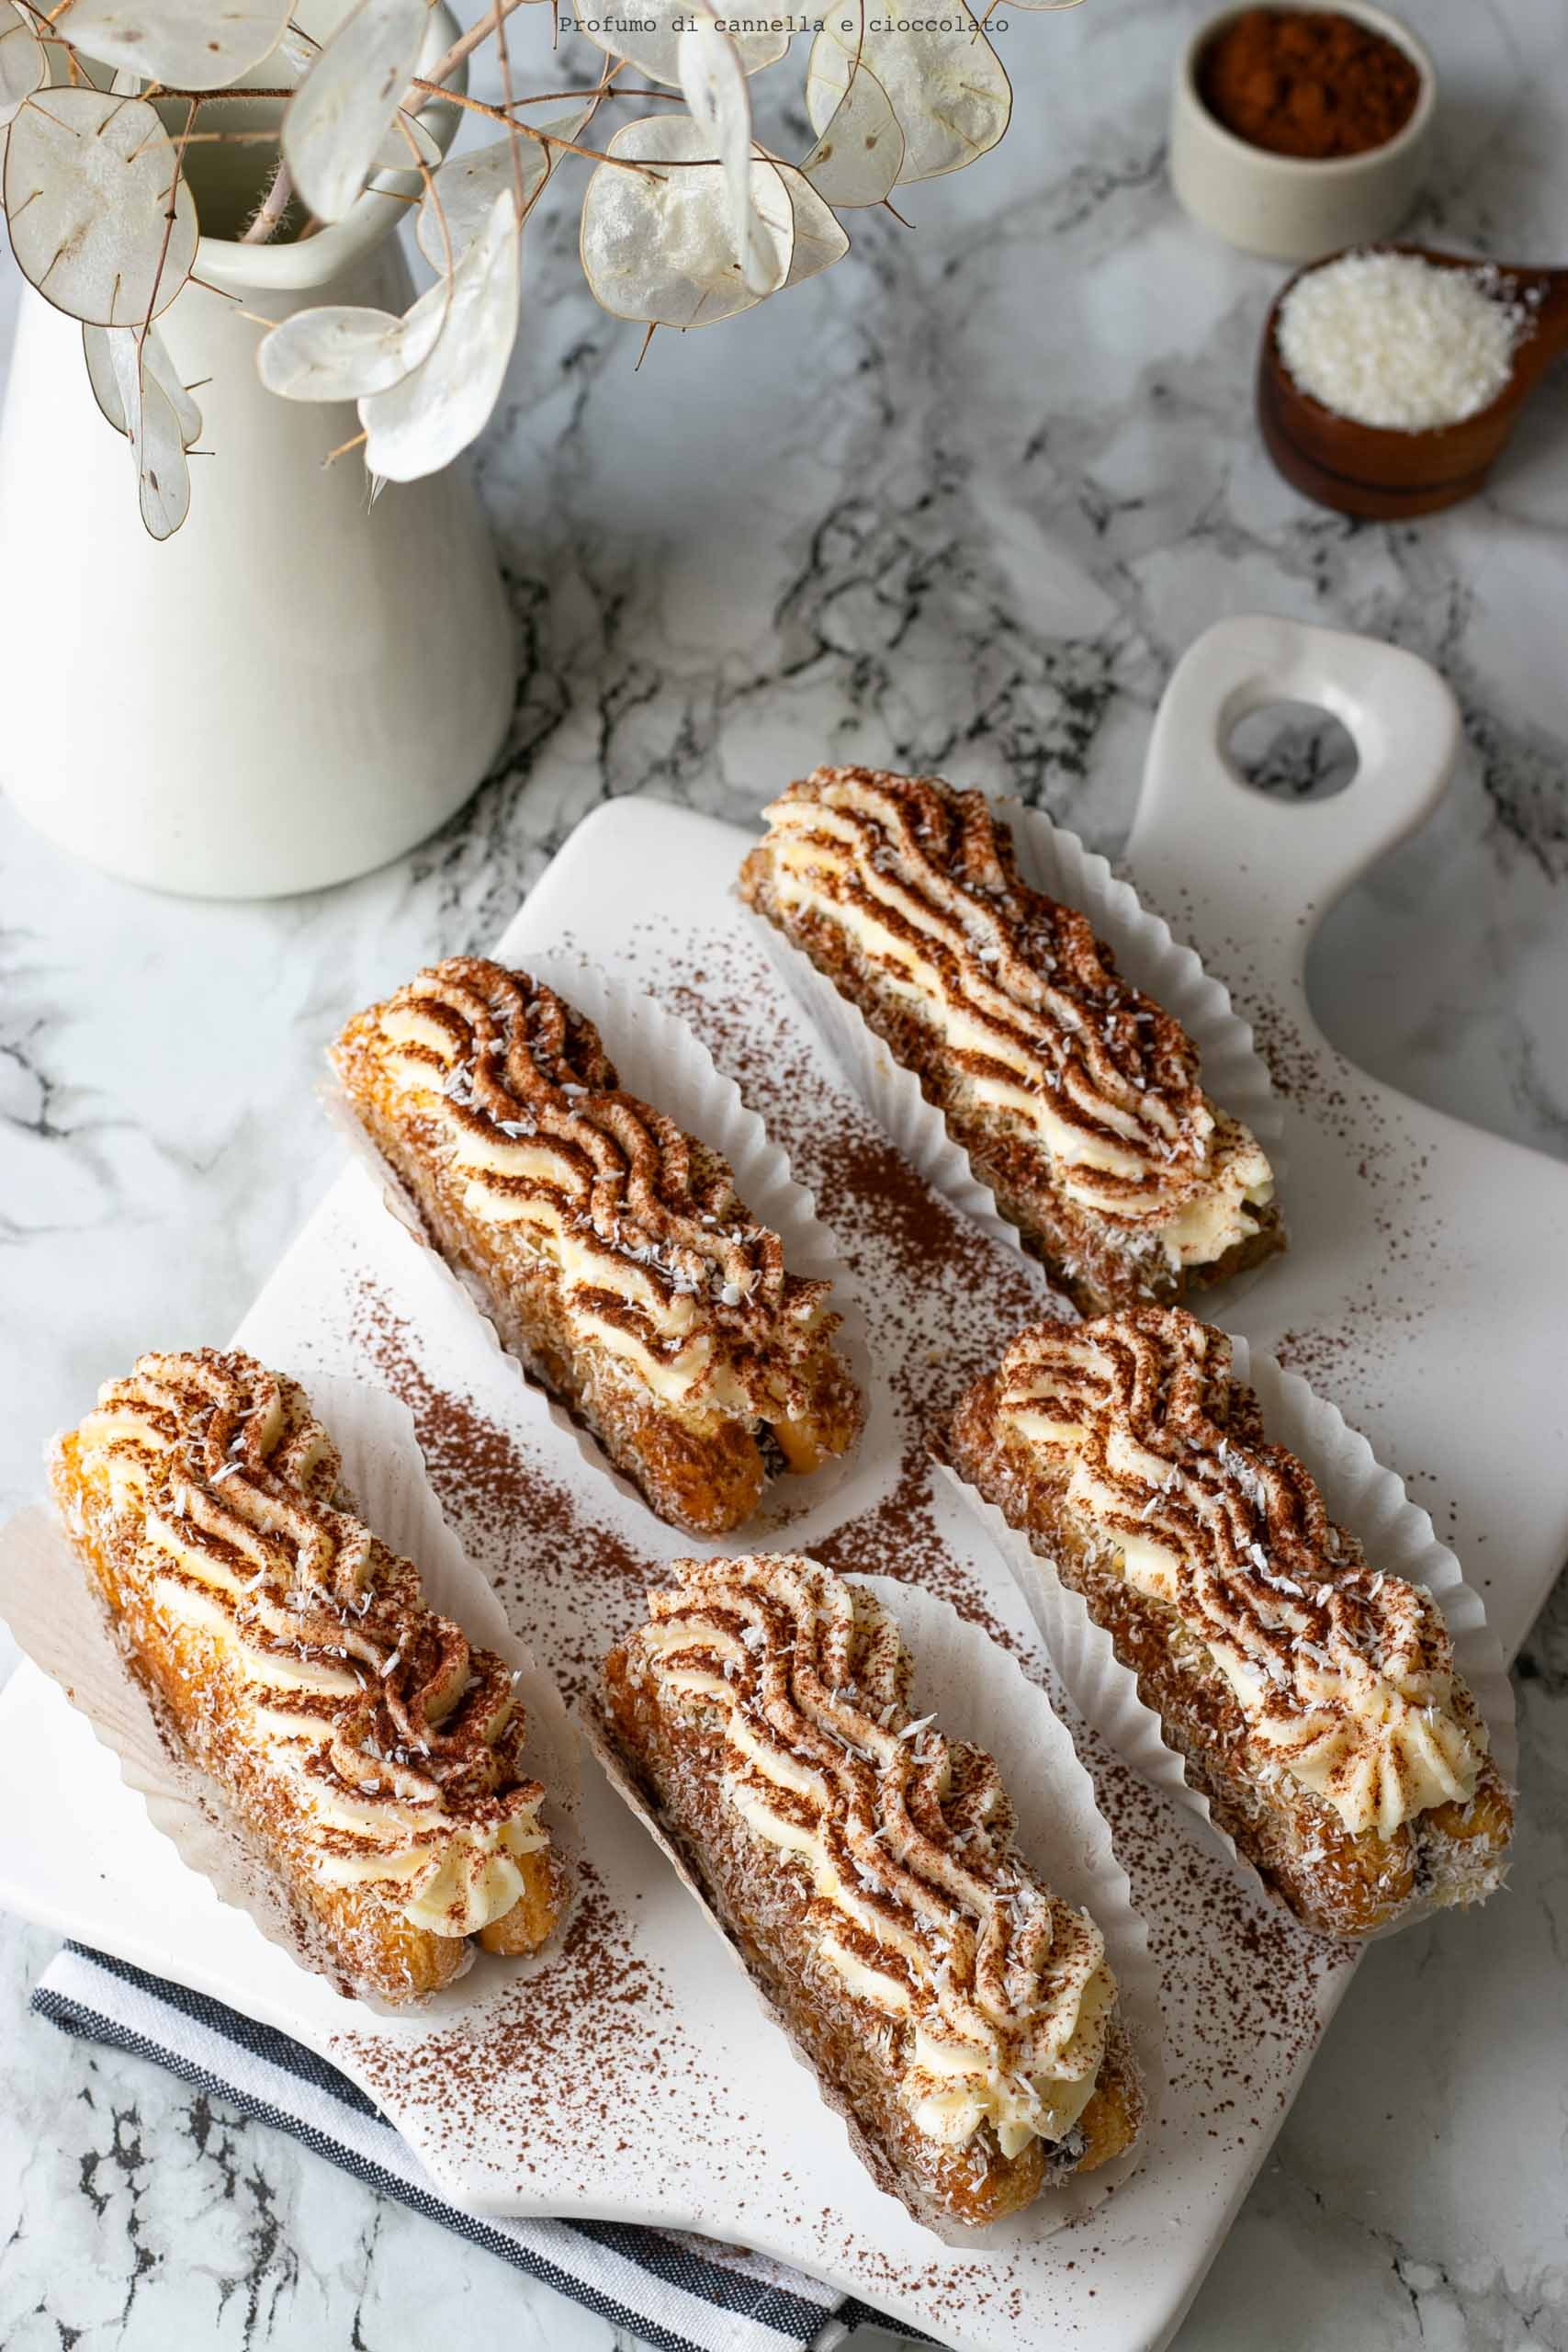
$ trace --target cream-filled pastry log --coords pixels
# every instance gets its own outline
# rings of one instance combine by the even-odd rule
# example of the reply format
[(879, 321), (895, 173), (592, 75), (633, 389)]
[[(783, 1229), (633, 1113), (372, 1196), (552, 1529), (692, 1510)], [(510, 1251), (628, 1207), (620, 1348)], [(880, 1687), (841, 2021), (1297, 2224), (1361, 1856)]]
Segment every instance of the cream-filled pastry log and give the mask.
[(1253, 1135), (1203, 1093), (1198, 1049), (1175, 1017), (1124, 979), (1086, 916), (1027, 886), (1019, 876), (1011, 840), (982, 795), (941, 781), (852, 767), (824, 767), (792, 786), (765, 812), (771, 830), (742, 865), (741, 894), (827, 977), (917, 1079), (1002, 1211), (1087, 1313), (1145, 1299), (1171, 1300), (1259, 1261), (1285, 1246), (1270, 1167)]
[(909, 1660), (895, 1621), (870, 1592), (804, 1555), (672, 1562), (668, 1583), (649, 1593), (648, 1621), (608, 1657), (603, 1691), (608, 1732), (663, 1831), (688, 1858), (716, 1915), (836, 2102), (852, 2114), (874, 2172), (925, 2218), (972, 2228), (1020, 2210), (1048, 2182), (1103, 2163), (1135, 2139), (1142, 2099), (1102, 1938), (1090, 1917), (1055, 1896), (1015, 1849), (1013, 1812), (990, 1756), (911, 1713)]
[(447, 1261), (476, 1281), (503, 1342), (583, 1419), (662, 1519), (696, 1534), (721, 1534), (750, 1515), (773, 1470), (809, 1473), (851, 1447), (862, 1424), (862, 1401), (832, 1340), (839, 1324), (827, 1283), (789, 1272), (779, 1236), (752, 1218), (723, 1159), (652, 1106), (623, 1090), (595, 1027), (542, 983), (483, 959), (449, 958), (351, 1021), (330, 1057), (366, 1132), (402, 1182)]
[(1230, 1340), (1181, 1308), (1142, 1307), (1075, 1326), (1048, 1322), (1023, 1331), (960, 1402), (944, 1445), (952, 1463), (1051, 1563), (1106, 1631), (1222, 1826), (1302, 1920), (1327, 1934), (1364, 1937), (1436, 1905), (1471, 1903), (1501, 1883), (1512, 1826), (1512, 1799), (1496, 1768), (1474, 1699), (1457, 1673), (1443, 1615), (1429, 1593), (1385, 1571), (1328, 1512), (1307, 1466), (1268, 1435), (1255, 1392), (1233, 1376)]
[(547, 1792), (522, 1763), (526, 1724), (507, 1665), (424, 1604), (418, 1566), (382, 1544), (341, 1490), (338, 1453), (300, 1385), (240, 1352), (145, 1354), (51, 1451), (52, 1491), (72, 1545), (98, 1589), (127, 1661), (152, 1697), (165, 1731), (215, 1782), (283, 1888), (313, 1951), (344, 1984), (394, 2003), (428, 1994), (463, 1973), (477, 1944), (503, 1954), (526, 1954), (547, 1939), (560, 1914), (566, 1882), (540, 1815)]

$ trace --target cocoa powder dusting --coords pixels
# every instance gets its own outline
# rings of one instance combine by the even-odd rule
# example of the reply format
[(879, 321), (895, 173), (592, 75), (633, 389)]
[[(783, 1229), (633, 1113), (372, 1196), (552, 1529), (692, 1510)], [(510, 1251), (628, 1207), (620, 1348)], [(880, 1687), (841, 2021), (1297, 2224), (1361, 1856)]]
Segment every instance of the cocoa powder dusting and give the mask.
[(652, 1970), (636, 1954), (625, 1925), (590, 1861), (579, 1862), (579, 1903), (553, 1965), (523, 1979), (485, 2008), (483, 2038), (476, 2038), (468, 2019), (414, 2039), (348, 2033), (336, 2038), (340, 2063), (350, 2063), (373, 2097), (395, 2076), (400, 2098), (423, 2095), (436, 2107), (468, 2099), (512, 2121), (515, 2159), (525, 2171), (535, 2168), (563, 2073), (616, 2091), (626, 2047), (660, 2030), (672, 2011), (671, 1998)]
[(433, 1486), (466, 1549), (483, 1564), (517, 1628), (545, 1659), (569, 1702), (589, 1689), (613, 1633), (635, 1620), (656, 1570), (573, 1492), (530, 1461), (511, 1433), (485, 1417), (470, 1399), (435, 1388), (422, 1365), (414, 1331), (380, 1290), (363, 1282), (356, 1292), (353, 1328), (357, 1344), (386, 1386), (412, 1411)]

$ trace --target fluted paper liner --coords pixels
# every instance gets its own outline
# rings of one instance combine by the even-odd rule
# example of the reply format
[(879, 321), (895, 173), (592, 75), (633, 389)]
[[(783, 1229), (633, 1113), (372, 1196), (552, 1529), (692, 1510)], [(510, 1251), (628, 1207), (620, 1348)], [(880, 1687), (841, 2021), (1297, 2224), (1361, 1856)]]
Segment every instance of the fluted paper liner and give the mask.
[[(787, 1157), (690, 1028), (657, 1001), (566, 953), (527, 950), (519, 965), (596, 1024), (623, 1086), (722, 1155), (731, 1167), (738, 1194), (758, 1222), (779, 1233), (788, 1271), (831, 1283), (831, 1306), (843, 1318), (832, 1343), (847, 1364), (869, 1415), (874, 1393), (864, 1323), (851, 1276), (816, 1211), (813, 1194), (794, 1180)], [(515, 1374), (527, 1415), (551, 1422), (566, 1435), (594, 1477), (606, 1480), (643, 1512), (651, 1508), (639, 1487), (612, 1463), (590, 1430), (547, 1390), (501, 1340), (479, 1283), (450, 1264), (432, 1240), (408, 1189), (368, 1136), (345, 1090), (331, 1073), (317, 1090), (327, 1111), (379, 1188), (385, 1206), (423, 1250), (481, 1337)], [(680, 1531), (682, 1542), (695, 1555), (732, 1548), (737, 1534), (751, 1539), (775, 1532), (819, 1506), (839, 1488), (861, 1455), (861, 1440), (811, 1475), (783, 1474), (770, 1480), (758, 1509), (742, 1527), (716, 1539)]]
[[(1320, 1488), (1331, 1518), (1360, 1540), (1371, 1566), (1427, 1589), (1438, 1604), (1451, 1637), (1457, 1674), (1468, 1684), (1486, 1725), (1492, 1754), (1510, 1786), (1517, 1771), (1514, 1697), (1499, 1644), (1487, 1624), (1482, 1599), (1466, 1581), (1456, 1555), (1438, 1541), (1428, 1515), (1411, 1500), (1398, 1476), (1377, 1462), (1367, 1441), (1300, 1376), (1232, 1336), (1233, 1371), (1258, 1396), (1269, 1436), (1298, 1455)], [(1095, 1623), (1082, 1596), (1062, 1580), (1055, 1566), (948, 1463), (936, 1466), (984, 1525), (1012, 1574), (1074, 1706), (1147, 1781), (1196, 1813), (1242, 1875), (1277, 1902), (1272, 1889), (1213, 1819), (1208, 1797), (1189, 1781), (1182, 1758), (1165, 1740), (1158, 1713), (1141, 1700), (1134, 1673), (1117, 1658), (1110, 1634)], [(1416, 1905), (1377, 1935), (1396, 1933), (1438, 1906)]]
[[(1009, 827), (1022, 880), (1087, 916), (1126, 977), (1179, 1020), (1200, 1050), (1203, 1089), (1216, 1103), (1249, 1128), (1268, 1153), (1285, 1211), (1282, 1112), (1249, 1026), (1235, 1011), (1227, 989), (1111, 868), (1107, 861), (1039, 811), (1002, 799), (994, 808)], [(942, 1113), (926, 1099), (913, 1072), (898, 1062), (862, 1013), (771, 921), (754, 917), (763, 945), (790, 992), (807, 1012), (866, 1109), (932, 1189), (996, 1239), (1022, 1251), (1021, 1238), (949, 1132)], [(1238, 1297), (1263, 1268), (1226, 1278), (1224, 1295)]]
[[(149, 1820), (221, 1900), (247, 1913), (263, 1936), (301, 1966), (346, 1990), (305, 1906), (296, 1905), (215, 1781), (191, 1761), (163, 1724), (162, 1708), (130, 1670), (89, 1571), (77, 1559), (52, 1509), (34, 1505), (0, 1530), (0, 1611), (19, 1646), (61, 1689), (118, 1761), (121, 1778), (143, 1801)], [(311, 1373), (304, 1385), (342, 1455), (344, 1483), (367, 1523), (390, 1548), (417, 1564), (427, 1605), (458, 1623), (474, 1645), (494, 1650), (515, 1672), (526, 1719), (525, 1767), (547, 1790), (542, 1815), (570, 1871), (578, 1844), (572, 1816), (581, 1787), (577, 1735), (553, 1682), (512, 1630), (488, 1578), (464, 1553), (425, 1475), (411, 1413), (391, 1396), (351, 1379)], [(527, 1957), (507, 1960), (475, 1950), (475, 1962), (456, 1984), (422, 2001), (393, 2007), (356, 1989), (355, 2002), (391, 2022), (419, 2023), (467, 2008), (505, 1973), (509, 1978), (549, 1965), (562, 1937), (559, 1926), (547, 1945)]]
[(1016, 1846), (1055, 1894), (1089, 1913), (1103, 1936), (1141, 2082), (1144, 2104), (1139, 2137), (1132, 2148), (1102, 2166), (1045, 2188), (1023, 2212), (978, 2231), (962, 2228), (908, 2193), (883, 2151), (864, 2134), (847, 2098), (825, 2082), (783, 2012), (714, 1912), (688, 1860), (629, 1773), (597, 1709), (584, 1706), (580, 1715), (585, 1736), (620, 1796), (644, 1824), (750, 1981), (765, 2014), (781, 2030), (877, 2186), (946, 2245), (999, 2249), (1043, 2237), (1090, 2212), (1140, 2167), (1156, 2128), (1164, 2077), (1158, 1981), (1145, 1930), (1088, 1775), (1044, 1692), (995, 1641), (935, 1595), (891, 1577), (856, 1577), (897, 1620), (914, 1663), (913, 1704), (918, 1713), (935, 1713), (947, 1735), (972, 1738), (993, 1755), (1017, 1816)]

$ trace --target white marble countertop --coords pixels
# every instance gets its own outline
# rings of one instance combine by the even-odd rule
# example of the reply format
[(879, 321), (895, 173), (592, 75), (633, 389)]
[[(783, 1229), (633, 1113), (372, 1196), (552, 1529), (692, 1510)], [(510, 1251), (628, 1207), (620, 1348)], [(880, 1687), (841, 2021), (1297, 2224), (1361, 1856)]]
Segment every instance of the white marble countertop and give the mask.
[[(1163, 175), (1165, 95), (1190, 0), (1094, 0), (1075, 17), (1016, 17), (1003, 48), (1020, 98), (1008, 144), (968, 175), (915, 191), (912, 231), (865, 220), (847, 264), (755, 317), (656, 347), (634, 379), (637, 334), (598, 315), (572, 277), (570, 225), (533, 231), (532, 318), (480, 463), (524, 638), (515, 730), (496, 775), (446, 833), (394, 867), (345, 888), (274, 906), (208, 906), (143, 896), (67, 863), (0, 807), (1, 1500), (32, 1497), (42, 1441), (141, 1346), (220, 1340), (232, 1326), (339, 1159), (310, 1094), (320, 1048), (344, 1012), (429, 956), (485, 945), (577, 819), (598, 800), (643, 789), (739, 817), (824, 753), (931, 765), (1036, 799), (1108, 850), (1126, 832), (1153, 707), (1175, 657), (1221, 614), (1269, 609), (1390, 636), (1438, 662), (1464, 704), (1469, 752), (1445, 809), (1336, 910), (1319, 939), (1314, 985), (1324, 1024), (1355, 1059), (1418, 1096), (1550, 1152), (1568, 1153), (1568, 695), (1562, 657), (1568, 441), (1548, 392), (1484, 500), (1413, 528), (1356, 527), (1303, 504), (1271, 474), (1249, 418), (1254, 342), (1280, 270), (1209, 242), (1176, 211)], [(1455, 1954), (1440, 1922), (1373, 1949), (1179, 2340), (1183, 2348), (1567, 2347), (1568, 1617), (1562, 1587), (1520, 1661), (1523, 1808), (1512, 1886)], [(592, 2352), (630, 2340), (145, 2064), (73, 2044), (26, 2011), (51, 1939), (8, 1922), (0, 2001), (0, 2341), (8, 2346), (448, 2346), (454, 2335)], [(1417, 236), (1517, 260), (1561, 261), (1568, 187), (1561, 0), (1418, 0), (1448, 94)]]

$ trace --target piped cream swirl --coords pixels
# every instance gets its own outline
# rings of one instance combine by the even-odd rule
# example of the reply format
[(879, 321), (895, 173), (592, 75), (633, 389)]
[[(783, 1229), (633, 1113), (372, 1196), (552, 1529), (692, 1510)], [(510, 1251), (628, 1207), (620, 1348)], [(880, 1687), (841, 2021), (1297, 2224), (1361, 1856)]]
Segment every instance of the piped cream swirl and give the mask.
[(839, 1318), (829, 1311), (829, 1284), (788, 1272), (779, 1235), (755, 1221), (737, 1193), (728, 1164), (662, 1114), (622, 1089), (594, 1025), (543, 984), (485, 959), (452, 958), (423, 971), (371, 1016), (395, 1086), (410, 1107), (439, 1125), (470, 1216), (513, 1229), (530, 1251), (558, 1267), (573, 1324), (668, 1403), (729, 1416), (807, 1420), (817, 1405), (824, 1347)]
[(1064, 1500), (1100, 1527), (1134, 1589), (1171, 1606), (1224, 1674), (1255, 1735), (1300, 1783), (1326, 1800), (1352, 1835), (1373, 1829), (1386, 1838), (1424, 1809), (1473, 1795), (1483, 1747), (1453, 1712), (1452, 1644), (1429, 1594), (1368, 1565), (1352, 1538), (1331, 1522), (1316, 1485), (1297, 1457), (1264, 1438), (1255, 1396), (1233, 1379), (1229, 1340), (1179, 1308), (1146, 1307), (1075, 1326), (1042, 1325), (1024, 1332), (1003, 1355), (995, 1408), (1000, 1439), (1062, 1452), (1071, 1463)]
[(221, 1743), (231, 1722), (289, 1793), (288, 1837), (309, 1849), (309, 1867), (327, 1884), (377, 1883), (413, 1925), (439, 1935), (467, 1936), (508, 1912), (524, 1888), (517, 1860), (549, 1842), (537, 1816), (545, 1791), (521, 1770), (525, 1722), (503, 1659), (469, 1645), (459, 1625), (424, 1607), (416, 1567), (391, 1553), (338, 1499), (339, 1455), (300, 1387), (238, 1351), (142, 1355), (129, 1377), (108, 1384), (73, 1436), (75, 1491), (105, 1488), (117, 1527), (117, 1574), (128, 1609), (197, 1633), (216, 1647), (239, 1694), (197, 1736)]
[(1013, 1815), (991, 1757), (910, 1715), (910, 1664), (894, 1621), (866, 1590), (798, 1555), (671, 1563), (672, 1584), (649, 1595), (650, 1622), (628, 1645), (628, 1665), (668, 1698), (723, 1715), (726, 1798), (754, 1835), (800, 1860), (809, 1875), (816, 1954), (849, 1990), (905, 2027), (901, 2097), (920, 2132), (957, 2147), (988, 2122), (1007, 2157), (1037, 2136), (1056, 2143), (1071, 2132), (1095, 2087), (1116, 1992), (1099, 1930), (1031, 1876), (1012, 1849)]
[(864, 768), (820, 768), (766, 809), (772, 830), (763, 846), (784, 912), (832, 925), (879, 968), (884, 983), (940, 1034), (972, 1097), (1048, 1152), (1064, 1195), (1115, 1226), (1152, 1235), (1174, 1266), (1211, 1261), (1256, 1228), (1246, 1212), (1272, 1199), (1272, 1170), (1254, 1137), (1206, 1100), (1196, 1046), (1172, 1014), (1129, 985), (1084, 915), (1031, 888), (1019, 878), (1012, 846), (980, 792)]

